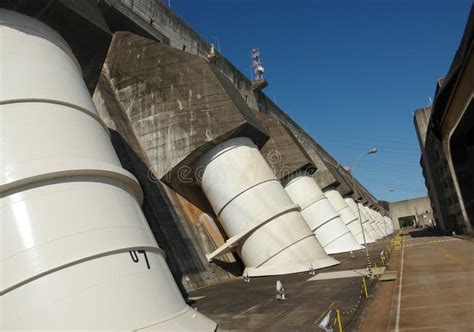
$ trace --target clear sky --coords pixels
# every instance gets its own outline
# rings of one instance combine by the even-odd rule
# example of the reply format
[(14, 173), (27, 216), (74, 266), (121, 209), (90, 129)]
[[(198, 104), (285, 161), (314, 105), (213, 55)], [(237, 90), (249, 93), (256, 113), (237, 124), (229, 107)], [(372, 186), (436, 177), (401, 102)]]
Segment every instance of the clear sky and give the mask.
[(250, 77), (251, 65), (250, 50), (255, 47), (259, 48), (269, 86), (263, 91), (275, 101), (343, 165), (351, 166), (356, 158), (373, 146), (378, 147), (378, 153), (366, 157), (355, 172), (356, 177), (377, 197), (388, 200), (398, 200), (427, 195), (419, 162), (420, 152), (413, 123), (413, 111), (429, 104), (429, 97), (434, 95), (436, 80), (446, 74), (461, 39), (471, 4), (468, 0), (427, 1), (423, 0), (362, 1), (316, 0), (311, 1), (271, 0), (170, 0), (172, 9), (185, 19), (205, 38), (216, 45), (218, 37), (221, 52), (246, 75)]

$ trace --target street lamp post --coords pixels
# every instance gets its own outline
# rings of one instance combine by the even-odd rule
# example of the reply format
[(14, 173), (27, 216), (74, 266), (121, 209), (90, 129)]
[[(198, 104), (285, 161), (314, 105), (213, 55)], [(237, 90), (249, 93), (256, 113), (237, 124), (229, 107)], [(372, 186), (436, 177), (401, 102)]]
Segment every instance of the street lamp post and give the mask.
[[(357, 189), (355, 183), (355, 178), (354, 176), (355, 170), (357, 166), (361, 159), (370, 154), (374, 154), (378, 151), (377, 150), (376, 148), (372, 148), (361, 156), (355, 161), (353, 166), (351, 170), (352, 180), (352, 184), (354, 192), (356, 198), (356, 200), (358, 196), (357, 193)], [(366, 241), (365, 232), (363, 226), (359, 204), (356, 204), (357, 206), (358, 215), (361, 228), (363, 237), (364, 244), (366, 255), (366, 256), (369, 263), (369, 254)]]

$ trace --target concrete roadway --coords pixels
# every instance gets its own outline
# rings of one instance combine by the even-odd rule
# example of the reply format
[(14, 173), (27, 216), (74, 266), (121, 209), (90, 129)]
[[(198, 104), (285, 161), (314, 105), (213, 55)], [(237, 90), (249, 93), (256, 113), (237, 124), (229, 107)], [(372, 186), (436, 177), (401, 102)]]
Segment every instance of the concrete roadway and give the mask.
[(375, 297), (364, 312), (364, 320), (358, 328), (362, 331), (474, 331), (474, 242), (465, 239), (443, 236), (432, 231), (405, 230), (402, 239), (402, 249), (393, 254), (390, 261), (390, 270), (398, 270), (398, 277), (396, 282), (382, 282), (378, 285)]
[[(362, 277), (354, 277), (328, 280), (308, 281), (311, 276), (307, 272), (296, 274), (277, 276), (254, 278), (247, 284), (240, 278), (201, 289), (190, 293), (188, 303), (218, 323), (218, 330), (287, 331), (320, 331), (318, 324), (330, 308), (336, 308), (347, 312), (357, 304), (357, 300), (361, 293)], [(365, 268), (367, 262), (364, 250), (354, 253), (354, 259), (348, 254), (335, 255), (335, 258), (341, 261), (340, 265), (317, 271), (317, 273), (340, 271)], [(369, 300), (362, 299), (360, 306), (354, 312), (343, 314), (342, 319), (344, 332), (357, 330), (361, 314)], [(390, 242), (386, 239), (369, 245), (369, 252), (372, 259), (380, 266), (379, 254)], [(286, 291), (287, 299), (283, 301), (275, 299), (275, 284), (277, 280), (281, 280)], [(368, 280), (369, 294), (373, 293), (377, 282), (373, 280)]]

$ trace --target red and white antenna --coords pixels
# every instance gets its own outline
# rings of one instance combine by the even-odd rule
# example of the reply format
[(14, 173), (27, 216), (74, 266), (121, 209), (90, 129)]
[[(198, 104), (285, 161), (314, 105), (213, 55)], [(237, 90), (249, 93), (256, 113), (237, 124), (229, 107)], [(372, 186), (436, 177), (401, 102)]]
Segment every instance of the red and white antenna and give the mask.
[(253, 48), (252, 51), (252, 65), (254, 72), (254, 79), (257, 80), (264, 80), (264, 75), (263, 77), (264, 72), (264, 68), (261, 63), (260, 60), (260, 54), (258, 48)]

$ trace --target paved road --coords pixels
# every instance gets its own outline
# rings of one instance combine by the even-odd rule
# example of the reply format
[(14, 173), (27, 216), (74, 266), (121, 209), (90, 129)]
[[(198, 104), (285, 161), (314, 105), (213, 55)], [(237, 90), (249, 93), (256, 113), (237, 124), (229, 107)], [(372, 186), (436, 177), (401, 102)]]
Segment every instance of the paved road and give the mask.
[(402, 247), (397, 255), (392, 255), (389, 268), (399, 271), (397, 282), (381, 283), (377, 289), (373, 303), (366, 314), (366, 318), (359, 328), (363, 331), (474, 331), (474, 242), (453, 237), (442, 236), (433, 232), (409, 230), (402, 237)]
[[(342, 321), (344, 332), (355, 331), (357, 327), (361, 313), (367, 302), (364, 298), (357, 307), (358, 299), (361, 294), (362, 277), (358, 277), (328, 280), (308, 281), (311, 276), (306, 272), (294, 274), (278, 276), (255, 278), (249, 283), (245, 283), (239, 278), (195, 291), (189, 294), (191, 305), (217, 322), (219, 330), (268, 331), (320, 331), (318, 325), (325, 313), (331, 308), (337, 308), (343, 312)], [(336, 258), (341, 261), (340, 265), (317, 271), (319, 273), (358, 269), (365, 269), (367, 261), (364, 250), (355, 252), (353, 258), (348, 254), (337, 255)], [(379, 253), (388, 245), (389, 239), (369, 245), (369, 252), (372, 258), (380, 267)], [(275, 286), (276, 280), (281, 280), (286, 290), (287, 297), (286, 301), (276, 301), (275, 296)], [(369, 293), (373, 292), (376, 281), (368, 280)]]

